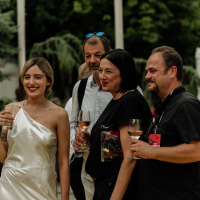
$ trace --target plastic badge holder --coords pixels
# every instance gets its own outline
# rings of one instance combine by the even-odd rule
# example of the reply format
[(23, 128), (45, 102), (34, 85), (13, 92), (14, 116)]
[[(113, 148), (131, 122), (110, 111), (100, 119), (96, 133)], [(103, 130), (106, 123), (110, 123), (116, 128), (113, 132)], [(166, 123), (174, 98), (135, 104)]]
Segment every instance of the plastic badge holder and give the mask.
[(120, 140), (120, 132), (116, 131), (101, 130), (101, 162), (112, 161), (122, 160), (123, 156), (123, 152)]

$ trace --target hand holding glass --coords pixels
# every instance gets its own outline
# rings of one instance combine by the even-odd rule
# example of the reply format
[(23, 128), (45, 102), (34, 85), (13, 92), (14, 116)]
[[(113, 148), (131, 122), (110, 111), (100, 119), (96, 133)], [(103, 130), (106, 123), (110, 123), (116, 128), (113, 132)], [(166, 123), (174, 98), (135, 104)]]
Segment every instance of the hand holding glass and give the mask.
[[(128, 130), (128, 133), (132, 140), (134, 139), (138, 140), (142, 133), (141, 119), (130, 119)], [(133, 155), (131, 158), (127, 158), (130, 159), (141, 159)]]
[[(88, 111), (84, 111), (80, 110), (79, 113), (78, 117), (77, 122), (78, 127), (82, 130), (80, 131), (86, 131), (88, 127), (90, 124), (90, 112)], [(88, 142), (86, 143), (84, 143), (78, 146), (78, 148), (80, 148), (84, 151), (88, 151), (90, 147), (90, 143)], [(87, 137), (86, 139), (88, 139)]]
[[(15, 117), (14, 116), (14, 105), (5, 105), (4, 107), (4, 111), (11, 112), (9, 113), (5, 113), (4, 115), (9, 118)], [(10, 123), (10, 125), (3, 126), (3, 129), (12, 129), (12, 123)]]

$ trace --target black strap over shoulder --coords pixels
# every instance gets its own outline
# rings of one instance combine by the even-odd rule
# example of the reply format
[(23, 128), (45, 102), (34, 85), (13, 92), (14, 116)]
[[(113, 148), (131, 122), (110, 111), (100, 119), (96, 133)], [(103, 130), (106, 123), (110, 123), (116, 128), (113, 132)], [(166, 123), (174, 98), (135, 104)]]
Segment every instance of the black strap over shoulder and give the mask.
[(85, 91), (88, 78), (84, 78), (86, 79), (82, 79), (80, 82), (80, 84), (78, 90), (78, 95), (79, 109), (81, 110), (82, 103)]

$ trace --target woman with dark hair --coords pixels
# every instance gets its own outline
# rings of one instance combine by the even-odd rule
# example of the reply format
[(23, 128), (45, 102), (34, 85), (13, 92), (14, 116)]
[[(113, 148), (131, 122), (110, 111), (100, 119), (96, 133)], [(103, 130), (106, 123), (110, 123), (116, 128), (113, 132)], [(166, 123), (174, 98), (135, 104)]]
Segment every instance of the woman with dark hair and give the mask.
[[(61, 200), (69, 200), (69, 145), (70, 135), (68, 113), (62, 108), (57, 106), (48, 100), (47, 98), (50, 93), (53, 82), (53, 71), (48, 61), (43, 58), (34, 58), (27, 61), (24, 66), (21, 76), (21, 83), (22, 83), (27, 96), (25, 100), (20, 102), (9, 104), (13, 107), (14, 115), (14, 120), (10, 115), (10, 117), (6, 114), (12, 114), (7, 111), (0, 112), (0, 126), (3, 126), (0, 143), (0, 162), (4, 163), (0, 180), (0, 196), (2, 200), (57, 200), (56, 189), (56, 182), (57, 176), (54, 169), (54, 164), (56, 151), (58, 148), (58, 166), (60, 174), (61, 194)], [(10, 126), (13, 122), (12, 129), (8, 130), (6, 126)]]
[[(106, 200), (110, 199), (114, 200), (121, 199), (134, 199), (134, 187), (132, 175), (134, 168), (136, 164), (136, 160), (128, 159), (127, 158), (132, 156), (130, 149), (131, 143), (131, 139), (127, 132), (130, 119), (143, 119), (143, 125), (151, 118), (151, 111), (143, 95), (137, 90), (138, 80), (134, 61), (131, 55), (126, 51), (121, 49), (117, 49), (108, 52), (102, 55), (99, 71), (99, 76), (103, 91), (110, 92), (113, 96), (113, 98), (103, 112), (95, 124), (91, 132), (90, 147), (90, 153), (86, 165), (86, 172), (94, 179), (95, 189), (93, 200)], [(102, 130), (108, 130), (106, 134), (105, 141), (102, 142)], [(116, 155), (117, 149), (121, 144), (122, 149), (118, 151), (118, 155), (122, 155), (122, 151), (124, 152), (120, 159)], [(109, 130), (114, 131), (115, 135), (111, 137)], [(118, 146), (116, 145), (117, 137), (120, 138)], [(103, 151), (110, 151), (104, 157)], [(110, 161), (105, 162), (106, 157), (110, 157)], [(102, 146), (106, 147), (102, 151)], [(110, 143), (108, 142), (108, 138), (110, 138)], [(115, 158), (110, 155), (116, 156)], [(117, 136), (117, 132), (120, 134)], [(113, 139), (114, 143), (111, 142)]]

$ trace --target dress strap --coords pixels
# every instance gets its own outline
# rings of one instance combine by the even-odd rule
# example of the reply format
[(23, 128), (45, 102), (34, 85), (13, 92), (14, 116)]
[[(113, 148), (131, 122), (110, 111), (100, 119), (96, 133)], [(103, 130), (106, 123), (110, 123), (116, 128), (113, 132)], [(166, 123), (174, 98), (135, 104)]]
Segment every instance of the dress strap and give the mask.
[(19, 102), (16, 103), (22, 108), (24, 106), (24, 102), (25, 102), (24, 100), (22, 106), (19, 104)]
[(17, 101), (17, 103), (19, 106), (19, 107), (23, 108), (22, 107)]

